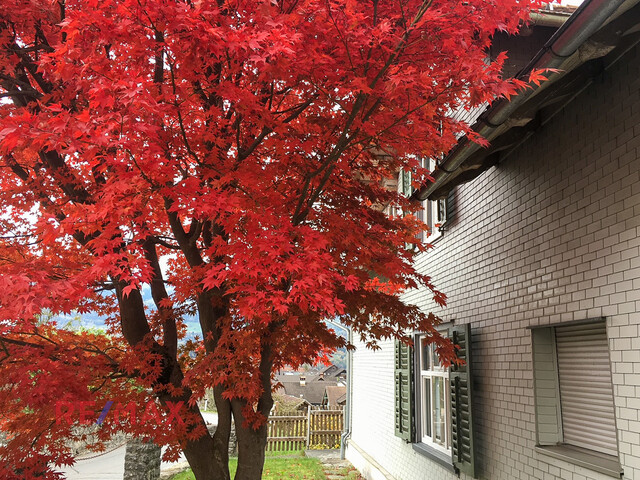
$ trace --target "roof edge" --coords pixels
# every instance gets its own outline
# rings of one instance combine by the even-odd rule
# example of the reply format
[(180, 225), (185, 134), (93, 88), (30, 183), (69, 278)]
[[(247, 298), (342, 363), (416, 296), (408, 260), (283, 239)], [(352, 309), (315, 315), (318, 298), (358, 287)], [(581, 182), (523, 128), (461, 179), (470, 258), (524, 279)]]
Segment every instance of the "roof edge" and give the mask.
[[(624, 4), (626, 0), (586, 0), (562, 25), (522, 71), (516, 77), (521, 79), (526, 78), (533, 69), (557, 68), (569, 58)], [(472, 128), (476, 133), (485, 138), (490, 139), (519, 107), (540, 91), (563, 76), (559, 74), (553, 74), (546, 82), (519, 92), (508, 100), (500, 99), (486, 109)], [(452, 178), (462, 163), (482, 147), (464, 136), (432, 173), (434, 181), (414, 192), (411, 199), (424, 200), (441, 187), (448, 179)]]

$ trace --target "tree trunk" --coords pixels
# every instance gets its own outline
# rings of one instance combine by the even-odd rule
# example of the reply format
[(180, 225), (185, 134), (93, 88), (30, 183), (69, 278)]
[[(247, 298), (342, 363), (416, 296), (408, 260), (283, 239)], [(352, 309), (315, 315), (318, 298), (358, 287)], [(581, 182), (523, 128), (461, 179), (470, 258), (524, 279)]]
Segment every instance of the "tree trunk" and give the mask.
[[(228, 448), (231, 428), (231, 409), (230, 402), (222, 397), (222, 387), (214, 387), (214, 397), (218, 413), (218, 423), (215, 434), (211, 436), (207, 430), (204, 419), (197, 404), (188, 408), (200, 418), (206, 434), (195, 440), (188, 441), (183, 448), (183, 452), (196, 479), (197, 480), (230, 480)], [(171, 358), (164, 356), (167, 373), (166, 377), (161, 375), (161, 380), (176, 387), (182, 386), (184, 377), (178, 363)], [(188, 388), (183, 388), (183, 394), (179, 397), (174, 397), (163, 392), (157, 396), (164, 403), (170, 401), (175, 403), (180, 401), (188, 406), (192, 393)]]
[[(184, 447), (183, 451), (196, 480), (230, 480), (228, 464), (228, 456), (224, 455), (227, 458), (223, 461), (220, 454), (220, 448), (215, 448), (216, 444), (214, 439), (207, 433), (197, 440), (188, 442)], [(223, 450), (226, 454), (226, 446)]]
[[(242, 410), (247, 404), (240, 400), (232, 400), (231, 405), (234, 418), (238, 443), (238, 466), (234, 480), (261, 480), (267, 443), (268, 425), (267, 421), (258, 429), (254, 429), (250, 426), (245, 426), (245, 420)], [(257, 411), (263, 415), (267, 420), (273, 406), (273, 400), (271, 388), (271, 372), (273, 364), (272, 348), (267, 337), (263, 342), (261, 349), (261, 357), (259, 366), (262, 386), (263, 390), (257, 405)]]
[(217, 385), (214, 389), (214, 398), (217, 410), (218, 418), (218, 422), (213, 439), (214, 443), (214, 455), (217, 462), (226, 465), (227, 471), (225, 480), (229, 480), (230, 476), (228, 471), (229, 453), (229, 444), (232, 421), (232, 415), (230, 401), (222, 397), (223, 388)]
[(241, 410), (245, 403), (238, 401), (232, 401), (238, 444), (238, 466), (234, 480), (261, 480), (265, 457), (265, 452), (267, 441), (267, 422), (255, 431), (250, 425), (245, 428), (244, 423), (244, 417)]

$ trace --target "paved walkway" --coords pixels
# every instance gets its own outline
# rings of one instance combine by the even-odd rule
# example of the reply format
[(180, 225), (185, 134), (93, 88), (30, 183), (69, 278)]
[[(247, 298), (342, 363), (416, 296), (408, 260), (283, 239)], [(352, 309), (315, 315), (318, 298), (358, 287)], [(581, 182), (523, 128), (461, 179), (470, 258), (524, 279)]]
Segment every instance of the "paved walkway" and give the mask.
[(70, 467), (66, 467), (60, 470), (64, 475), (67, 480), (122, 480), (124, 473), (124, 459), (126, 447), (124, 445), (114, 450), (103, 454), (89, 454), (84, 458), (80, 457), (76, 459), (76, 463)]
[[(116, 449), (103, 454), (89, 453), (84, 456), (76, 458), (76, 463), (70, 467), (60, 468), (58, 471), (62, 472), (67, 480), (122, 480), (124, 473), (124, 462), (126, 447), (124, 445)], [(161, 471), (163, 478), (167, 478), (187, 468), (188, 464), (183, 454), (181, 454), (177, 462), (162, 462), (161, 467)], [(210, 424), (217, 424), (217, 413), (206, 412), (202, 414), (206, 422)]]
[(328, 480), (342, 480), (346, 479), (351, 480), (363, 480), (363, 479), (349, 461), (340, 459), (340, 450), (332, 449), (334, 450), (305, 450), (305, 456), (312, 458), (316, 458), (321, 462), (323, 470)]

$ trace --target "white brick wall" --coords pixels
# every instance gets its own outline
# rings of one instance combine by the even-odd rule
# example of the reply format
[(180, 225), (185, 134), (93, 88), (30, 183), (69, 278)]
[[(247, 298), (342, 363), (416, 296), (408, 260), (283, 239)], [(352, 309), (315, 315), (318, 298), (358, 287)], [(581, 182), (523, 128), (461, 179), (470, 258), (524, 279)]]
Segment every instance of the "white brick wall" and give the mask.
[[(420, 258), (417, 267), (433, 276), (437, 286), (449, 296), (448, 307), (437, 310), (424, 291), (409, 293), (405, 299), (456, 323), (473, 323), (474, 412), (479, 479), (517, 479), (592, 480), (612, 478), (535, 452), (535, 428), (530, 326), (605, 316), (609, 338), (620, 456), (626, 479), (640, 478), (640, 77), (640, 51), (636, 47), (503, 163), (457, 190), (457, 219), (434, 249)], [(385, 342), (377, 353), (359, 347), (354, 356), (352, 441), (398, 480), (452, 479), (457, 478), (394, 436), (393, 397), (393, 342)], [(363, 455), (350, 454), (358, 467)]]

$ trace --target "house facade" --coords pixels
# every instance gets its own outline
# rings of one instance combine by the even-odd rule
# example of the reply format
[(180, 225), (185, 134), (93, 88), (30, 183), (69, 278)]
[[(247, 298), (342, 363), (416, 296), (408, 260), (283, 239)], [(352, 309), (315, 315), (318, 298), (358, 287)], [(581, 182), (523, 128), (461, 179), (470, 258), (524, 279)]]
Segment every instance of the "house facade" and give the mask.
[[(573, 40), (571, 55), (556, 55), (563, 71), (538, 90), (515, 102), (500, 127), (490, 132), (492, 148), (474, 152), (436, 175), (436, 184), (413, 195), (426, 198), (425, 208), (437, 208), (437, 199), (456, 199), (442, 230), (429, 238), (435, 247), (416, 259), (419, 270), (429, 274), (438, 288), (449, 296), (447, 308), (438, 308), (425, 290), (406, 293), (405, 300), (443, 318), (443, 332), (455, 337), (468, 364), (460, 371), (442, 368), (419, 332), (414, 332), (414, 349), (399, 346), (393, 341), (382, 342), (380, 351), (371, 351), (358, 344), (352, 358), (350, 425), (346, 455), (368, 480), (523, 479), (569, 480), (640, 479), (640, 173), (640, 8), (637, 1), (585, 2), (532, 59), (532, 63)], [(478, 129), (496, 125), (481, 116)]]

